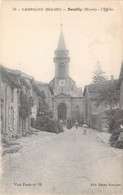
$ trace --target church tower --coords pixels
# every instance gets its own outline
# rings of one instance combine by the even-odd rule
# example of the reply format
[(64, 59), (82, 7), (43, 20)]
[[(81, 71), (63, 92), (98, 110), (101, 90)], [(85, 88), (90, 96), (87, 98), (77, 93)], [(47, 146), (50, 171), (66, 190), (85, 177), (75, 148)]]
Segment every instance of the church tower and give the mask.
[(69, 75), (69, 66), (70, 58), (68, 56), (69, 52), (66, 48), (66, 46), (64, 38), (62, 28), (62, 24), (61, 27), (61, 31), (59, 40), (57, 48), (54, 53), (55, 53), (54, 61), (55, 65), (55, 77), (60, 78), (64, 78), (64, 79), (68, 77)]
[(49, 83), (51, 88), (53, 92), (53, 110), (54, 118), (57, 120), (67, 121), (69, 119), (79, 120), (79, 119), (83, 113), (81, 112), (83, 112), (82, 107), (83, 109), (83, 101), (82, 97), (78, 96), (78, 89), (76, 85), (76, 83), (69, 75), (69, 64), (70, 60), (69, 56), (69, 52), (66, 47), (66, 46), (62, 29), (62, 24), (61, 26), (61, 30), (57, 48), (54, 53), (55, 53), (54, 61), (55, 67), (55, 76)]

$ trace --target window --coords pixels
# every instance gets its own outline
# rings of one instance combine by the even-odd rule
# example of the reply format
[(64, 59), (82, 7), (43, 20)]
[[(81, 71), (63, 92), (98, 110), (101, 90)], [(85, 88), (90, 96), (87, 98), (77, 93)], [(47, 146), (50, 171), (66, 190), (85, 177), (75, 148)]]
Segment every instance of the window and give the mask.
[(11, 127), (13, 130), (14, 126), (14, 109), (15, 108), (11, 107)]

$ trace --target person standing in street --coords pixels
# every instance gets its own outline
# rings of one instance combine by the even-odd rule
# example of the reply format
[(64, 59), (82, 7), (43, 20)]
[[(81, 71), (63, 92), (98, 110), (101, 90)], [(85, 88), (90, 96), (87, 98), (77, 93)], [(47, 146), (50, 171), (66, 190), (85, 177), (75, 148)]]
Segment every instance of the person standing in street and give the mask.
[(75, 123), (76, 130), (77, 130), (79, 125), (77, 120)]

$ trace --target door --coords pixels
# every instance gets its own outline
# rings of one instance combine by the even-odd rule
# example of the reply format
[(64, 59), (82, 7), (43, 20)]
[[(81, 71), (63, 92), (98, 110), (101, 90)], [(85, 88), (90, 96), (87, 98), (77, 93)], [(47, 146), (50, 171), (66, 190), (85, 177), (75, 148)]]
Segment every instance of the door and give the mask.
[(60, 103), (58, 106), (58, 119), (64, 121), (66, 121), (67, 113), (67, 107), (65, 103)]

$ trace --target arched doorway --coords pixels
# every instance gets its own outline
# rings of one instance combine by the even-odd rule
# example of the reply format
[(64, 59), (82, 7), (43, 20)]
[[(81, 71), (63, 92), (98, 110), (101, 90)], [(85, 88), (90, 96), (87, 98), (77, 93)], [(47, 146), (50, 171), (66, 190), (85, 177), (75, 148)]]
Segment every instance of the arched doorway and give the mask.
[(67, 108), (65, 103), (60, 103), (58, 106), (58, 119), (64, 121), (66, 121), (67, 115)]

